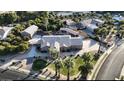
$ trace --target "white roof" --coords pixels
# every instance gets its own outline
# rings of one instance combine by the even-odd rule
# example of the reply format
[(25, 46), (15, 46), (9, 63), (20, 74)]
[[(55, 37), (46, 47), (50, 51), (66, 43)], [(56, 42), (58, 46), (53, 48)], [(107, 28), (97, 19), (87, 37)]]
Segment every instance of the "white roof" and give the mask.
[(104, 23), (105, 22), (99, 19), (94, 19), (92, 20), (100, 23)]
[(82, 25), (86, 26), (90, 24), (91, 24), (92, 20), (93, 19), (86, 19), (88, 20), (84, 20), (80, 22)]
[[(49, 43), (50, 46), (54, 46), (55, 42), (59, 42), (60, 44), (60, 46), (70, 46), (70, 39), (69, 41), (70, 35), (46, 35), (42, 37), (43, 42), (45, 43), (45, 42)], [(41, 43), (41, 45), (42, 45), (42, 44)]]
[(99, 27), (93, 24), (89, 24), (87, 27), (93, 30), (98, 28)]
[(86, 19), (88, 20), (84, 20), (80, 22), (82, 25), (87, 26), (90, 24), (97, 25), (95, 24), (97, 23), (93, 24), (95, 23), (93, 22), (101, 23), (101, 24), (105, 22), (99, 19)]
[(71, 45), (74, 46), (78, 45), (82, 45), (83, 41), (82, 37), (71, 37), (70, 41), (71, 39)]
[(124, 19), (124, 17), (119, 15), (116, 15), (112, 18), (115, 20), (119, 21), (123, 21)]
[(22, 34), (26, 32), (27, 33), (31, 35), (31, 38), (38, 29), (38, 26), (32, 25), (30, 26), (23, 31)]
[(60, 31), (63, 30), (74, 35), (79, 35), (79, 32), (73, 30), (69, 28), (60, 28)]
[[(41, 47), (44, 47), (50, 45), (48, 46), (55, 47), (56, 42), (59, 43), (60, 48), (61, 47), (68, 47), (74, 45), (82, 45), (82, 39), (83, 41), (82, 37), (72, 37), (69, 35), (47, 35), (45, 36), (42, 37), (43, 44), (42, 42)], [(57, 43), (57, 45), (58, 45), (58, 44)]]
[(58, 15), (56, 16), (65, 16), (72, 15), (74, 13), (72, 12), (60, 12), (56, 14)]
[(5, 39), (10, 31), (14, 28), (12, 27), (0, 27), (0, 39)]

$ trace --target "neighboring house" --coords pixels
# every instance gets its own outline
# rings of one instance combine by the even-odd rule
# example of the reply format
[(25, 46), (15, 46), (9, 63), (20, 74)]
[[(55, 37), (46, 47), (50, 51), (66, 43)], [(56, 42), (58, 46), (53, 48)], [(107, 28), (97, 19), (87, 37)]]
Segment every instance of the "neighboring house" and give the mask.
[(38, 28), (37, 26), (33, 25), (31, 25), (31, 26), (27, 28), (23, 31), (22, 30), (21, 35), (25, 37), (30, 37), (31, 39), (33, 35), (37, 32)]
[(83, 25), (80, 26), (87, 27), (88, 24), (91, 24), (92, 20), (93, 19), (86, 19), (88, 20), (84, 20), (79, 23)]
[(88, 24), (87, 26), (87, 30), (92, 31), (90, 32), (95, 32), (93, 31), (99, 27), (93, 24)]
[(65, 20), (61, 20), (66, 23), (66, 25), (70, 26), (68, 25), (72, 25), (76, 22), (72, 21), (72, 19), (63, 19)]
[(48, 52), (49, 48), (54, 48), (59, 51), (64, 52), (74, 50), (72, 51), (77, 50), (81, 50), (83, 45), (83, 41), (82, 37), (72, 37), (69, 35), (45, 35), (47, 36), (43, 36), (41, 42), (41, 51), (44, 52)]
[(1, 40), (5, 39), (10, 32), (13, 28), (14, 27), (0, 27), (0, 40)]
[(93, 35), (95, 29), (96, 29), (105, 22), (99, 19), (90, 19), (82, 21), (79, 23), (83, 25), (80, 25), (86, 28), (82, 30), (85, 31), (87, 34), (92, 35)]
[(124, 21), (124, 17), (120, 15), (116, 15), (112, 17), (114, 18), (113, 19), (116, 21)]
[(58, 11), (57, 16), (66, 16), (73, 15), (73, 12), (59, 12)]
[(82, 25), (87, 27), (87, 25), (92, 24), (98, 26), (103, 24), (105, 22), (99, 19), (86, 19), (88, 20), (84, 20), (80, 22)]
[(91, 20), (83, 22), (82, 23), (81, 21), (82, 25), (86, 28), (82, 30), (88, 34), (89, 35), (91, 35), (95, 32), (93, 31), (99, 27), (95, 24), (91, 24)]
[(79, 32), (69, 28), (60, 28), (59, 33), (65, 34), (73, 36), (79, 36)]
[(71, 19), (63, 19), (65, 20), (61, 20), (66, 24), (66, 28), (71, 28), (69, 29), (77, 30), (77, 27), (75, 22)]
[(104, 21), (103, 21), (99, 19), (92, 19), (91, 25), (92, 24), (94, 24), (98, 26), (104, 24)]

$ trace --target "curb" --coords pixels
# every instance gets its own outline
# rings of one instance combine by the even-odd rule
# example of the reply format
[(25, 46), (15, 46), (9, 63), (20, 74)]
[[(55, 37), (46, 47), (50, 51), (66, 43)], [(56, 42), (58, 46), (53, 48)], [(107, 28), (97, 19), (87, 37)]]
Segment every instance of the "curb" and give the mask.
[(87, 80), (95, 80), (99, 71), (101, 67), (105, 61), (106, 59), (110, 54), (113, 50), (115, 46), (115, 44), (114, 44), (104, 53), (103, 54), (98, 60), (94, 67), (94, 68), (91, 72), (89, 75), (88, 73)]

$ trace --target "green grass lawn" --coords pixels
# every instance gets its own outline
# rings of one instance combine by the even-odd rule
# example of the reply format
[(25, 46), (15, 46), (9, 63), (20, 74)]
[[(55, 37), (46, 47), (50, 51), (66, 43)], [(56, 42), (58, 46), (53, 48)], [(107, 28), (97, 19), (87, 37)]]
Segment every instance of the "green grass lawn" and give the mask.
[[(70, 76), (72, 76), (78, 74), (79, 72), (78, 68), (82, 65), (84, 64), (82, 63), (84, 63), (80, 57), (79, 57), (75, 59), (74, 60), (75, 64), (74, 62), (74, 66), (70, 71)], [(67, 69), (64, 65), (61, 69), (61, 74), (66, 75), (67, 75)], [(55, 70), (55, 65), (54, 64), (50, 64), (48, 67), (54, 70)]]
[(32, 70), (37, 71), (41, 69), (44, 69), (48, 64), (45, 60), (39, 59), (38, 59), (34, 61), (32, 66)]
[[(84, 64), (83, 60), (79, 57), (78, 56), (75, 60), (74, 58), (74, 63), (75, 61), (74, 66), (75, 67), (71, 68), (70, 72), (70, 76), (72, 76), (77, 74), (81, 71), (79, 71), (79, 67)], [(60, 74), (67, 75), (67, 68), (64, 66), (63, 66), (60, 71), (62, 73)], [(53, 64), (51, 64), (47, 67), (52, 69), (55, 70), (55, 65)], [(92, 62), (93, 66), (95, 65), (97, 61), (93, 60)]]

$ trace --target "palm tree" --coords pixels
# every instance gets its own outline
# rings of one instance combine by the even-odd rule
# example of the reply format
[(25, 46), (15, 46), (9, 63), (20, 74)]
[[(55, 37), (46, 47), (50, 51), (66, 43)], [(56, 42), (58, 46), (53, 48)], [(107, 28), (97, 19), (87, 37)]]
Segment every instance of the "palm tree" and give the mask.
[[(60, 52), (55, 49), (51, 48), (50, 47), (49, 52), (50, 54), (52, 59), (55, 66), (55, 72), (56, 80), (59, 76), (60, 77), (60, 69), (62, 65), (62, 60), (60, 56)], [(59, 75), (58, 74), (59, 72)]]
[(86, 62), (85, 64), (79, 67), (79, 71), (81, 71), (81, 75), (83, 76), (80, 76), (84, 79), (86, 79), (88, 73), (90, 73), (93, 68), (93, 66), (90, 62)]
[(93, 70), (93, 64), (92, 66), (91, 62), (93, 59), (93, 55), (92, 54), (88, 52), (89, 53), (84, 53), (84, 55), (82, 56), (84, 63), (83, 65), (79, 67), (79, 69), (81, 72), (82, 77), (85, 78), (86, 78), (87, 74), (91, 71), (92, 68)]
[(60, 68), (64, 65), (62, 63), (62, 59), (60, 57), (58, 58), (54, 61), (55, 67), (55, 74), (57, 80), (60, 76)]
[(87, 63), (92, 61), (93, 59), (93, 54), (89, 52), (88, 53), (84, 53), (82, 57), (84, 62)]
[(107, 36), (109, 32), (107, 28), (106, 27), (102, 27), (95, 30), (96, 37), (97, 36), (99, 39), (99, 46), (98, 52), (99, 54), (100, 50), (103, 40), (103, 38)]
[(73, 58), (71, 57), (66, 57), (64, 61), (64, 65), (66, 66), (67, 70), (67, 80), (70, 80), (70, 69), (73, 68), (74, 64)]
[(49, 18), (49, 12), (45, 11), (43, 13), (43, 22), (45, 26), (45, 30), (47, 31), (48, 30)]

